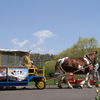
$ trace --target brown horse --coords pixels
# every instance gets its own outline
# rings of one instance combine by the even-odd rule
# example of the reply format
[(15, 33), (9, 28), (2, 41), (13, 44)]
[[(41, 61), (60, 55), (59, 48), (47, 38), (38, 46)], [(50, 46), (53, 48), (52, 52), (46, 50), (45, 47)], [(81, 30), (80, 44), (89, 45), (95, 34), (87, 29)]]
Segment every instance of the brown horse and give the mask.
[[(55, 68), (55, 72), (59, 71), (57, 70), (60, 69), (60, 75), (64, 74), (68, 72), (76, 74), (85, 74), (86, 75), (85, 80), (84, 80), (80, 83), (80, 87), (83, 88), (83, 86), (87, 80), (87, 87), (91, 88), (92, 86), (90, 84), (89, 77), (93, 69), (93, 65), (96, 63), (97, 59), (97, 50), (96, 52), (92, 52), (85, 55), (84, 57), (77, 59), (69, 57), (67, 57), (60, 59), (56, 62)], [(66, 75), (65, 78), (66, 79), (66, 83), (67, 83), (69, 88), (74, 88), (72, 86), (68, 81), (69, 75)], [(60, 85), (61, 77), (59, 77), (58, 82), (58, 87), (61, 88), (62, 88), (61, 83)], [(78, 70), (80, 71), (77, 71)]]

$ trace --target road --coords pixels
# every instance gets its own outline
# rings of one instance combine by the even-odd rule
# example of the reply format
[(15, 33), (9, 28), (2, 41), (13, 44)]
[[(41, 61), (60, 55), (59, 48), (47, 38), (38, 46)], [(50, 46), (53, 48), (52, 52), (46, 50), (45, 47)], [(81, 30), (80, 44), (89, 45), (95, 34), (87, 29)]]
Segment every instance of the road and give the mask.
[(23, 89), (23, 87), (17, 87), (17, 89), (5, 89), (2, 91), (0, 91), (0, 100), (95, 100), (96, 94), (95, 90), (98, 89), (100, 92), (100, 88), (96, 87), (94, 87), (91, 89), (85, 87), (82, 89), (79, 88), (69, 89), (68, 88), (64, 86), (63, 89), (60, 89), (56, 86), (48, 86), (43, 90), (39, 90), (36, 88), (31, 86), (27, 86), (26, 89)]

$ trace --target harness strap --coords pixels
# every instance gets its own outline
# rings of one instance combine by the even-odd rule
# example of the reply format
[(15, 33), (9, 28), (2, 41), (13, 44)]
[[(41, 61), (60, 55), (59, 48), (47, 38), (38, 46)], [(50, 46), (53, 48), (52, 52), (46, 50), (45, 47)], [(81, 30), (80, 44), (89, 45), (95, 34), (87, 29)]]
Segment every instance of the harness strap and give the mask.
[(93, 64), (93, 60), (88, 56), (90, 55), (86, 55), (86, 56)]
[(84, 58), (82, 58), (81, 59), (84, 63), (86, 67), (87, 65), (85, 61)]

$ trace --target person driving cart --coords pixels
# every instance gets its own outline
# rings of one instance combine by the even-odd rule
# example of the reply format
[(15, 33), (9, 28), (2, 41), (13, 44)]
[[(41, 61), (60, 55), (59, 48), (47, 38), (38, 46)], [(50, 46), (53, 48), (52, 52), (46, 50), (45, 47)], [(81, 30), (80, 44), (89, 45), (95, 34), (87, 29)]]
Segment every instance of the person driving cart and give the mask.
[(24, 66), (28, 67), (32, 67), (33, 61), (30, 60), (30, 55), (31, 54), (27, 53), (23, 61)]

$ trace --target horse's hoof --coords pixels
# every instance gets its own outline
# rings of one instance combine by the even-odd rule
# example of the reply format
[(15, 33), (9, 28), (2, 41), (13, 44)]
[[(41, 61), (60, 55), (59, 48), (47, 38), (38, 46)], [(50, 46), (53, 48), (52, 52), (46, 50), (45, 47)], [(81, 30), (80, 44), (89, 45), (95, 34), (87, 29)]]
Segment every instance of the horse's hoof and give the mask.
[(70, 87), (70, 89), (75, 89), (72, 87)]
[(59, 87), (59, 89), (62, 89), (62, 87)]
[(66, 87), (69, 89), (75, 89), (72, 87)]
[(82, 89), (83, 89), (83, 86), (80, 85), (79, 87)]
[(87, 88), (92, 88), (92, 86), (87, 86)]
[(61, 84), (59, 87), (58, 85), (59, 89), (63, 89), (62, 88)]

